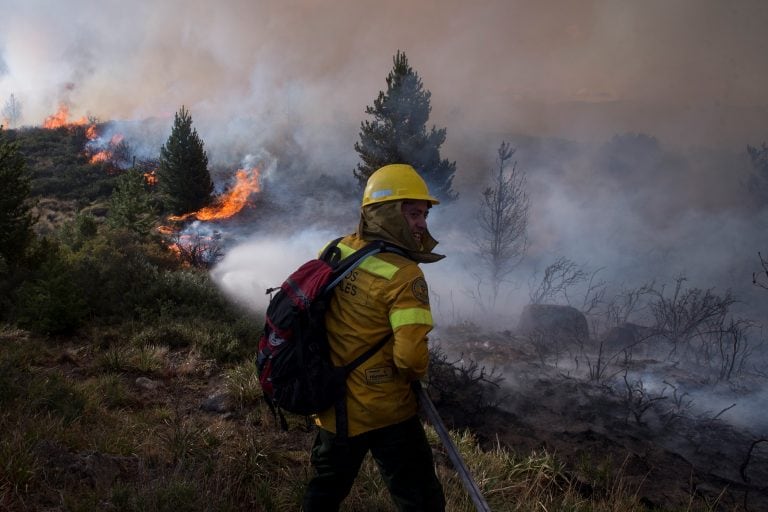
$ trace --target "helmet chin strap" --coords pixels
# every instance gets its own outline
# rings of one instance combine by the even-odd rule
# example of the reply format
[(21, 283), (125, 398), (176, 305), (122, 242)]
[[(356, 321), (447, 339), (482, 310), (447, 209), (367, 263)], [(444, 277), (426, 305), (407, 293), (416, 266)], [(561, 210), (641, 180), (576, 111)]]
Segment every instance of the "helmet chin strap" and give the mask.
[(409, 226), (401, 212), (401, 201), (388, 202), (372, 204), (361, 208), (361, 215), (358, 227), (358, 236), (363, 239), (368, 240), (380, 239), (394, 244), (403, 248), (411, 259), (421, 263), (428, 263), (437, 261), (445, 257), (431, 251), (438, 243), (431, 235), (427, 228), (422, 234), (421, 244), (414, 238)]

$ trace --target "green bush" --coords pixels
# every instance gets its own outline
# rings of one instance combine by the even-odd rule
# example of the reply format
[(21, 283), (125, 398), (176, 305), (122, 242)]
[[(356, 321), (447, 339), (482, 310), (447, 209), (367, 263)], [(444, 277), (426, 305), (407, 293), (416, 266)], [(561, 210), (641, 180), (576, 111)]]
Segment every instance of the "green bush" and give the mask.
[(166, 346), (172, 349), (190, 346), (196, 347), (204, 357), (214, 359), (221, 363), (239, 361), (253, 353), (258, 339), (258, 331), (253, 324), (242, 322), (229, 323), (218, 320), (210, 320), (203, 318), (189, 318), (185, 320), (166, 320), (164, 314), (153, 319), (153, 323), (145, 325), (132, 335), (131, 341), (134, 346), (148, 346), (159, 345)]
[(81, 326), (89, 312), (88, 305), (77, 285), (72, 266), (64, 250), (55, 249), (48, 256), (34, 277), (21, 285), (17, 293), (17, 303), (15, 309), (15, 316), (19, 325), (36, 332), (46, 334), (58, 334), (70, 332)]
[(203, 337), (199, 346), (202, 354), (207, 357), (212, 358), (221, 363), (239, 361), (248, 355), (245, 345), (240, 340), (229, 328), (224, 329), (215, 329), (208, 330), (207, 335)]
[(169, 321), (144, 326), (131, 336), (131, 343), (135, 346), (141, 346), (162, 345), (172, 349), (187, 347), (195, 344), (199, 337), (198, 332), (193, 328), (181, 322)]
[(140, 305), (148, 309), (154, 308), (153, 314), (159, 314), (172, 311), (176, 317), (206, 318), (230, 320), (235, 320), (231, 305), (211, 280), (207, 272), (196, 269), (182, 269), (184, 270), (160, 272), (155, 280), (146, 288), (142, 290), (143, 298)]

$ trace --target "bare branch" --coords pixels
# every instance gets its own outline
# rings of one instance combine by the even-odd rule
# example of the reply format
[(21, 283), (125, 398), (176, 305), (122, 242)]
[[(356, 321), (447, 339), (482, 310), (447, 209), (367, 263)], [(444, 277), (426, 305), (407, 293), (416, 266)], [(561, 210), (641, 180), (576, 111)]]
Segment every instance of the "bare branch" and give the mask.
[(753, 284), (761, 288), (768, 290), (768, 260), (765, 259), (759, 251), (758, 254), (763, 270), (762, 272), (753, 272), (752, 276), (753, 278)]
[(696, 288), (683, 288), (686, 277), (679, 277), (676, 281), (675, 289), (667, 295), (663, 286), (661, 290), (652, 292), (657, 298), (648, 305), (655, 320), (655, 329), (658, 335), (670, 342), (672, 346), (669, 357), (673, 355), (682, 347), (688, 348), (691, 341), (694, 337), (715, 333), (720, 331), (730, 308), (736, 301), (728, 291), (722, 297), (713, 293), (712, 289), (704, 290)]
[(753, 441), (748, 451), (746, 458), (744, 462), (740, 467), (740, 474), (744, 482), (750, 483), (751, 479), (747, 476), (746, 471), (751, 459), (753, 451), (758, 444), (763, 443), (768, 443), (768, 439), (763, 438)]
[(516, 152), (509, 144), (503, 141), (498, 150), (497, 167), (491, 171), (491, 185), (484, 190), (483, 199), (478, 217), (479, 230), (476, 242), (480, 259), (489, 271), (494, 303), (498, 293), (499, 285), (521, 260), (527, 248), (527, 229), (529, 206), (525, 174), (518, 169), (516, 162), (512, 163), (511, 170), (507, 173), (508, 162)]
[(223, 256), (223, 252), (220, 242), (221, 236), (217, 233), (212, 236), (206, 236), (199, 233), (192, 235), (181, 235), (177, 233), (173, 234), (170, 238), (171, 242), (171, 248), (177, 255), (182, 264), (192, 267), (208, 269), (214, 265)]
[(15, 128), (22, 117), (22, 104), (12, 93), (4, 105), (2, 112), (2, 120), (0, 120), (0, 124), (7, 124), (9, 128)]
[(548, 300), (553, 300), (562, 295), (567, 299), (568, 289), (574, 285), (585, 280), (587, 275), (572, 261), (561, 256), (545, 269), (542, 279), (537, 288), (529, 292), (530, 301), (534, 304), (541, 304)]

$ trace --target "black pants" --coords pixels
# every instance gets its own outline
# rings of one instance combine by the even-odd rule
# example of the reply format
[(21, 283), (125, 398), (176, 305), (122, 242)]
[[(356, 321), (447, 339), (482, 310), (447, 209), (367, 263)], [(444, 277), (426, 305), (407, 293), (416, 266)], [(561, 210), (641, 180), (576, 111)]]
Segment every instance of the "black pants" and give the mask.
[(431, 511), (442, 512), (445, 508), (445, 500), (442, 487), (435, 473), (432, 453), (419, 418), (415, 417), (400, 423), (348, 438), (345, 444), (336, 442), (336, 435), (321, 428), (312, 447), (311, 461), (316, 473), (309, 483), (304, 497), (303, 508), (304, 512), (321, 512), (336, 511), (344, 498), (348, 495), (366, 454), (370, 451), (399, 511)]

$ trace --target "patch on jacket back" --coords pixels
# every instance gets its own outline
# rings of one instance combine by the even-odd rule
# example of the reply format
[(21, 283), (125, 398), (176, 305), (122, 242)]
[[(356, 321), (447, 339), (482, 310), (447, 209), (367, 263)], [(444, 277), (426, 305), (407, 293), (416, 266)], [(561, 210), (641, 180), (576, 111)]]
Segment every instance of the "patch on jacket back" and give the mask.
[(429, 304), (429, 297), (427, 283), (423, 277), (419, 277), (413, 281), (412, 288), (413, 293), (416, 299), (425, 304)]
[(366, 380), (367, 384), (371, 385), (391, 382), (394, 380), (393, 375), (394, 375), (393, 368), (388, 366), (380, 367), (365, 369)]

